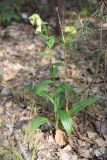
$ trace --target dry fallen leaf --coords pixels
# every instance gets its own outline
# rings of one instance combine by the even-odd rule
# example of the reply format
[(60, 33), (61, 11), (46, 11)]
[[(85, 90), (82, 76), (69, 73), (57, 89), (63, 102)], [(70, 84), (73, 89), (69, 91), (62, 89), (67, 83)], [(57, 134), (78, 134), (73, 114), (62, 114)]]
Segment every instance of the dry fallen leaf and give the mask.
[(67, 139), (65, 134), (62, 130), (58, 129), (57, 128), (55, 136), (55, 140), (58, 145), (63, 146), (67, 144)]

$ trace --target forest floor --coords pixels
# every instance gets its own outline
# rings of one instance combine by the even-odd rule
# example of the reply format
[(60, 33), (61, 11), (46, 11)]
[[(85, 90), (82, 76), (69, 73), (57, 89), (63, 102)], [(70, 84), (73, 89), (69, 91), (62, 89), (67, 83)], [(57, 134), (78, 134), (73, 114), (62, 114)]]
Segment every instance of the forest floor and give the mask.
[[(38, 130), (33, 134), (28, 131), (27, 125), (30, 120), (36, 118), (40, 114), (44, 115), (45, 113), (49, 111), (49, 107), (46, 101), (41, 100), (39, 97), (35, 96), (32, 97), (29, 93), (26, 93), (26, 89), (33, 86), (38, 84), (41, 80), (50, 78), (49, 74), (48, 59), (34, 54), (37, 51), (45, 50), (45, 44), (44, 40), (40, 37), (34, 35), (34, 30), (31, 25), (25, 24), (20, 24), (14, 23), (6, 28), (0, 28), (0, 160), (24, 160), (22, 159), (31, 160), (88, 160), (107, 160), (107, 99), (106, 95), (107, 89), (107, 82), (104, 83), (104, 60), (102, 57), (99, 67), (98, 71), (93, 84), (90, 90), (90, 96), (97, 96), (97, 103), (93, 105), (88, 107), (87, 110), (80, 113), (73, 119), (74, 123), (74, 129), (73, 133), (70, 137), (64, 136), (68, 140), (61, 139), (56, 143), (54, 136), (55, 136), (49, 128), (49, 126), (44, 125)], [(87, 42), (81, 40), (76, 48), (78, 48), (76, 52), (69, 51), (68, 58), (67, 81), (71, 83), (76, 91), (81, 96), (80, 100), (86, 98), (89, 92), (89, 87), (92, 81), (96, 71), (96, 67), (98, 56), (98, 52), (92, 52), (97, 50), (99, 45), (98, 36), (96, 41), (92, 40)], [(54, 60), (60, 61), (64, 61), (64, 52), (62, 48), (57, 44), (56, 44), (53, 51), (54, 56)], [(59, 80), (63, 80), (63, 70), (64, 69), (60, 68), (61, 74)]]

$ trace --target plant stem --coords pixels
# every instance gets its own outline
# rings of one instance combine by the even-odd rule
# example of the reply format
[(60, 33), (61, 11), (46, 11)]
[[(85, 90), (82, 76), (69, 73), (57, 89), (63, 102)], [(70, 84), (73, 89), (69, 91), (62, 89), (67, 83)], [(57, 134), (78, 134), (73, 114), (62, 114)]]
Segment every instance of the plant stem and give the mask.
[(59, 123), (59, 119), (57, 113), (55, 113), (55, 117), (56, 121), (55, 128), (58, 129), (59, 127), (58, 128)]
[[(66, 105), (66, 111), (68, 111), (68, 96), (66, 87), (67, 81), (67, 49), (66, 48), (65, 39), (63, 31), (61, 19), (59, 13), (59, 8), (57, 4), (56, 10), (59, 22), (59, 24), (61, 32), (62, 39), (64, 46), (64, 58), (65, 56), (64, 61), (64, 65), (65, 65), (64, 69), (64, 73), (65, 87), (65, 91)], [(58, 1), (59, 0), (57, 0), (57, 1)]]

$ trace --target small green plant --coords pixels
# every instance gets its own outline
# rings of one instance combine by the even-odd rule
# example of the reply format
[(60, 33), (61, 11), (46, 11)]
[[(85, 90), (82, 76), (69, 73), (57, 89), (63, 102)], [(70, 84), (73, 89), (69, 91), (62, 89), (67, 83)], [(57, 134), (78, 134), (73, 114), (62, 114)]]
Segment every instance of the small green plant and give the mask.
[[(37, 95), (43, 97), (52, 103), (53, 107), (54, 124), (50, 121), (52, 120), (45, 117), (39, 117), (36, 119), (30, 122), (31, 127), (34, 131), (36, 129), (45, 123), (49, 122), (55, 126), (55, 129), (59, 129), (62, 123), (62, 125), (67, 134), (69, 135), (72, 133), (73, 129), (72, 117), (74, 116), (80, 111), (87, 106), (90, 105), (96, 101), (96, 99), (94, 98), (90, 98), (86, 99), (82, 102), (70, 107), (66, 107), (66, 103), (68, 103), (69, 106), (69, 101), (73, 100), (74, 99), (76, 94), (72, 86), (68, 83), (64, 81), (59, 84), (57, 84), (56, 79), (59, 73), (58, 67), (60, 66), (65, 67), (65, 64), (61, 62), (56, 62), (55, 64), (52, 60), (52, 52), (55, 42), (55, 37), (48, 34), (49, 30), (49, 28), (48, 24), (43, 22), (41, 18), (40, 18), (38, 14), (33, 14), (29, 19), (32, 25), (34, 25), (36, 28), (36, 33), (38, 33), (38, 32), (44, 36), (48, 50), (47, 52), (37, 52), (37, 54), (45, 56), (48, 56), (50, 60), (49, 67), (50, 65), (50, 79), (46, 80), (45, 80), (38, 86), (34, 87), (30, 90), (31, 92), (32, 93)], [(66, 97), (66, 93), (67, 91), (67, 95)]]
[(21, 4), (19, 4), (21, 3), (17, 0), (12, 1), (14, 0), (7, 1), (4, 1), (4, 0), (0, 2), (0, 25), (4, 26), (5, 27), (9, 25), (9, 23), (10, 25), (12, 21), (20, 22), (22, 19), (20, 15), (18, 10), (19, 10)]

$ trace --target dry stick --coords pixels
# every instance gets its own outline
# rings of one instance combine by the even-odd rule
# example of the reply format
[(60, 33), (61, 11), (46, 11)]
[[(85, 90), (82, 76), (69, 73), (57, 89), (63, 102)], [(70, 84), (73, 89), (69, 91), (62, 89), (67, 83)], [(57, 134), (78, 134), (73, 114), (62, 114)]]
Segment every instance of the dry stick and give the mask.
[(106, 61), (107, 56), (106, 55), (107, 53), (105, 51), (104, 55), (105, 63), (105, 67), (104, 80), (104, 84), (105, 88), (104, 86), (105, 90), (105, 99), (107, 99), (107, 95), (106, 86), (107, 79), (106, 81), (107, 75), (107, 69), (106, 71), (107, 65), (107, 59)]
[[(103, 30), (103, 22), (101, 18), (101, 24), (100, 37), (100, 52), (98, 56), (96, 68), (95, 73), (95, 75), (94, 75), (91, 83), (83, 92), (87, 89), (89, 89), (88, 94), (89, 97), (91, 90), (94, 83), (94, 81), (98, 72), (99, 65), (101, 54), (102, 56), (103, 48), (102, 44), (103, 32), (102, 34)], [(100, 16), (102, 19), (104, 7), (105, 6), (103, 2), (101, 5), (100, 12)], [(100, 124), (100, 134), (101, 132), (101, 122)], [(86, 120), (86, 116), (85, 114), (85, 118)]]
[[(90, 85), (89, 86), (89, 90), (88, 95), (89, 97), (93, 84), (95, 79), (98, 72), (99, 62), (100, 62), (100, 58), (103, 52), (103, 20), (102, 22), (103, 13), (105, 5), (103, 2), (101, 5), (100, 12), (101, 22), (100, 35), (100, 52), (98, 56), (96, 68), (95, 74)], [(101, 133), (102, 119), (100, 122), (100, 135)], [(106, 80), (106, 79), (104, 79), (104, 82), (106, 86)], [(105, 78), (106, 76), (106, 69), (105, 70)], [(106, 87), (105, 88), (105, 93), (106, 91)], [(105, 66), (106, 67), (106, 63)], [(106, 58), (106, 55), (105, 56)]]
[[(59, 8), (57, 5), (56, 10), (57, 14), (60, 28), (61, 32), (62, 39), (64, 46), (64, 58), (65, 56), (64, 61), (64, 65), (65, 65), (64, 69), (64, 73), (65, 85), (66, 87), (67, 81), (67, 52), (65, 43), (65, 39), (62, 27), (62, 24), (61, 19), (59, 13)], [(65, 86), (65, 91), (66, 105), (66, 111), (68, 111), (68, 96), (67, 91)]]
[[(101, 51), (99, 55), (98, 60), (96, 71), (96, 75), (98, 70), (100, 58), (101, 54), (102, 56), (103, 50), (103, 29), (102, 31), (103, 27), (103, 20), (102, 22), (103, 13), (105, 5), (103, 2), (101, 5), (100, 13), (101, 21), (101, 25), (100, 38), (100, 51)], [(101, 133), (102, 123), (102, 119), (101, 117), (100, 126), (100, 135)], [(106, 78), (105, 80), (106, 76), (104, 79), (105, 86), (106, 86)], [(105, 88), (105, 98), (106, 96), (106, 87), (103, 88)], [(106, 75), (106, 68), (105, 69), (105, 77)], [(106, 63), (105, 66), (106, 67)]]

